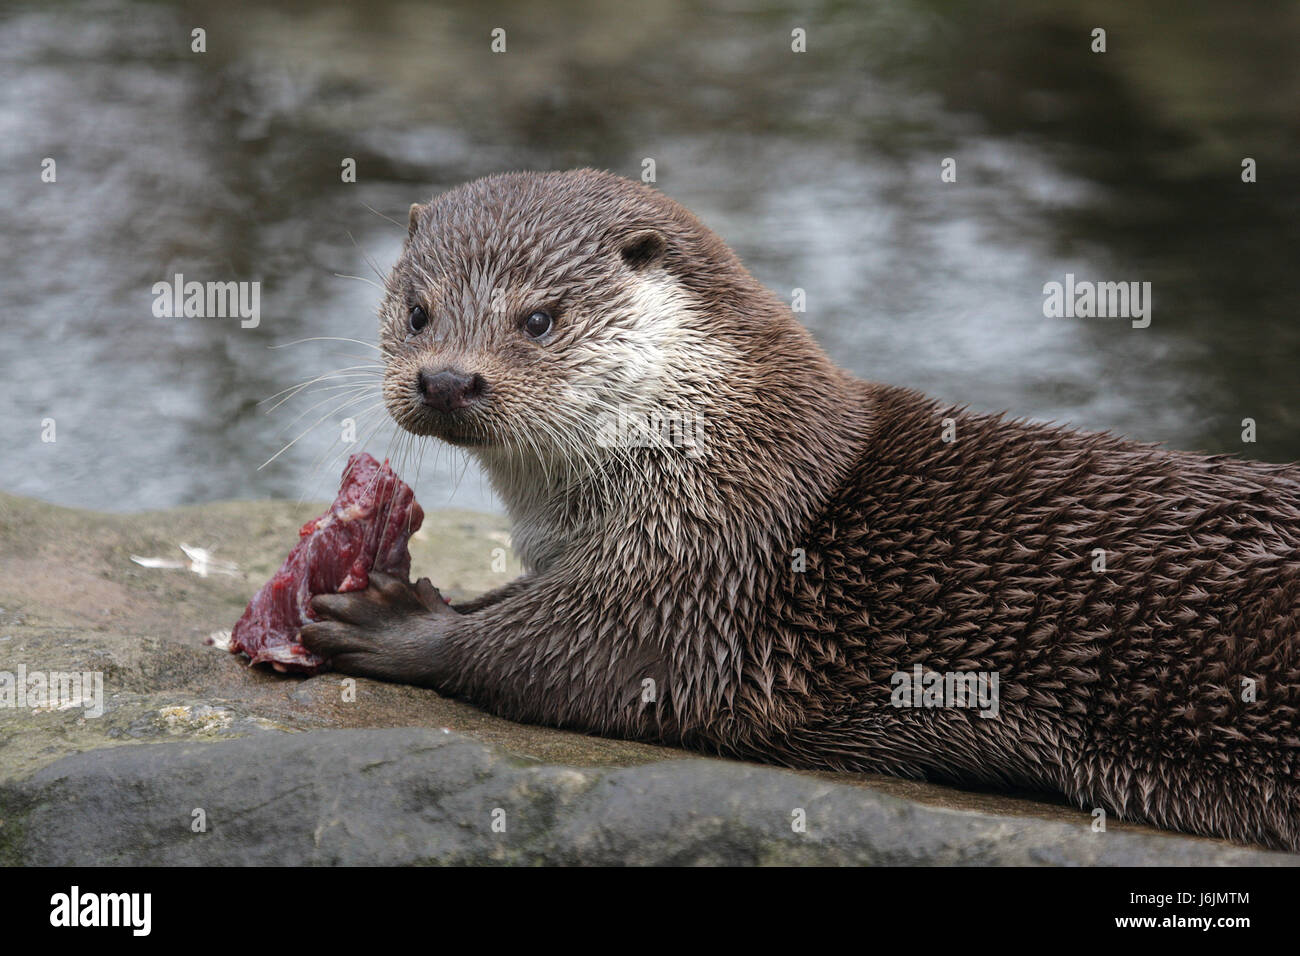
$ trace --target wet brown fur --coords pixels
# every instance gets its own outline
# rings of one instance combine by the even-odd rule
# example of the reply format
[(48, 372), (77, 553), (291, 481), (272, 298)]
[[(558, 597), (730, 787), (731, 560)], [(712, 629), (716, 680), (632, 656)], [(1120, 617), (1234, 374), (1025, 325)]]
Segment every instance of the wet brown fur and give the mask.
[[(510, 174), (470, 183), (412, 211), (412, 235), (391, 280), (380, 333), (390, 372), (387, 395), (396, 420), (415, 432), (492, 442), (478, 453), (507, 500), (530, 569), (523, 578), (469, 605), (434, 638), (419, 618), (405, 617), (365, 657), (362, 637), (330, 624), (309, 638), (344, 670), (433, 685), (512, 719), (668, 743), (786, 765), (1056, 790), (1079, 806), (1179, 830), (1300, 850), (1300, 637), (1300, 469), (1185, 453), (945, 406), (909, 390), (859, 381), (834, 366), (778, 298), (760, 286), (714, 233), (662, 194), (611, 175), (587, 170), (560, 174)], [(564, 357), (620, 319), (610, 306), (635, 275), (669, 276), (692, 300), (691, 325), (722, 357), (672, 372), (677, 388), (662, 401), (704, 410), (708, 454), (692, 462), (666, 449), (639, 449), (544, 470), (528, 462), (563, 458), (529, 422), (583, 362)], [(997, 718), (960, 708), (911, 709), (891, 706), (891, 676), (919, 664), (927, 671), (997, 672), (1001, 686)], [(473, 364), (493, 386), (484, 410), (452, 424), (422, 419), (409, 390), (412, 370), (433, 359)], [(518, 334), (517, 316), (544, 300), (557, 310), (557, 339), (539, 345)], [(401, 331), (414, 299), (427, 304), (439, 332), (424, 341)], [(647, 254), (623, 260), (619, 253), (650, 235)], [(413, 660), (436, 644), (436, 668)], [(489, 309), (492, 291), (505, 289), (506, 306)], [(1256, 701), (1242, 700), (1244, 680), (1255, 682)], [(1094, 571), (1095, 549), (1104, 549), (1106, 570)], [(806, 570), (794, 571), (796, 548), (806, 553)], [(391, 644), (412, 638), (406, 659)], [(956, 440), (942, 441), (947, 418)]]

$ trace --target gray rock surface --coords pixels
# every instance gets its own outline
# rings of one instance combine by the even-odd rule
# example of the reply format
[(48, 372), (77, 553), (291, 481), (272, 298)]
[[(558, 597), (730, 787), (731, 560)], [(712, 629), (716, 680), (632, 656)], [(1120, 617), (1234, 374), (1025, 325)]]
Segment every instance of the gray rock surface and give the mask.
[[(806, 774), (505, 722), (429, 691), (357, 680), (354, 695), (337, 675), (286, 677), (250, 668), (204, 639), (233, 625), (253, 591), (277, 568), (302, 523), (322, 509), (276, 502), (220, 504), (130, 516), (79, 512), (0, 494), (0, 671), (94, 671), (103, 674), (105, 710), (0, 707), (0, 864), (585, 864), (1296, 864), (1300, 857), (1110, 821), (1105, 832), (1093, 832), (1089, 814), (1054, 803), (866, 775)], [(431, 576), (454, 599), (507, 581), (517, 569), (491, 570), (508, 538), (501, 518), (435, 510), (412, 543), (415, 572)], [(241, 569), (235, 576), (139, 566), (131, 555), (184, 560), (179, 544), (203, 547)]]

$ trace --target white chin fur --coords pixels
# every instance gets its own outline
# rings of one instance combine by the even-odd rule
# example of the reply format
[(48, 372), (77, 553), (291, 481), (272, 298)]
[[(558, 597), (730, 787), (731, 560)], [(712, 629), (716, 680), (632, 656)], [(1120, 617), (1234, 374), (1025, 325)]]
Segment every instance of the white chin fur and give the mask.
[(659, 270), (634, 276), (623, 294), (609, 306), (609, 319), (597, 333), (574, 346), (583, 375), (565, 390), (564, 398), (575, 408), (587, 407), (594, 413), (612, 410), (593, 406), (586, 399), (594, 391), (608, 405), (624, 404), (645, 410), (658, 406), (679, 408), (690, 402), (704, 379), (724, 375), (735, 356), (700, 332), (693, 299), (669, 273)]
[[(673, 411), (701, 415), (698, 396), (720, 387), (736, 363), (734, 352), (701, 333), (693, 298), (668, 273), (658, 270), (632, 277), (622, 294), (607, 305), (607, 319), (588, 337), (570, 346), (571, 363), (582, 373), (557, 391), (555, 402), (569, 410), (567, 429), (582, 427), (585, 433), (574, 438), (589, 447), (593, 458), (605, 452), (598, 444), (599, 429), (623, 409), (644, 414), (652, 410)], [(538, 567), (567, 539), (566, 510), (550, 499), (555, 489), (548, 489), (542, 467), (535, 457), (528, 461), (507, 460), (495, 450), (474, 450), (487, 470), (514, 523), (513, 542), (526, 566)], [(583, 468), (582, 456), (575, 455), (548, 464), (554, 484), (558, 467)]]

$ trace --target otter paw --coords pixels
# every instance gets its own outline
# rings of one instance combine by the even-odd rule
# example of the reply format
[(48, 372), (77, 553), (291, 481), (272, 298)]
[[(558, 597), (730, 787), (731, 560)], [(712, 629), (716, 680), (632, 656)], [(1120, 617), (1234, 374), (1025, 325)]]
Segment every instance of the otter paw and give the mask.
[(445, 603), (437, 590), (426, 577), (412, 585), (387, 575), (371, 573), (369, 587), (363, 591), (314, 596), (310, 606), (321, 619), (300, 629), (299, 640), (307, 649), (326, 659), (332, 670), (394, 682), (427, 685), (436, 684), (437, 654), (446, 625), (460, 616)]

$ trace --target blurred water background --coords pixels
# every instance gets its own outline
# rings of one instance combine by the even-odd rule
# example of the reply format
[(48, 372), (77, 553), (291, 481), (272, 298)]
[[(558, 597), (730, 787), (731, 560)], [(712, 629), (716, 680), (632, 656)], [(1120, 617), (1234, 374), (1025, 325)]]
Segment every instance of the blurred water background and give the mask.
[[(643, 157), (655, 158), (659, 186), (721, 233), (768, 286), (807, 291), (806, 322), (834, 357), (857, 373), (987, 409), (1274, 461), (1300, 459), (1300, 288), (1296, 263), (1300, 242), (1300, 6), (1292, 2), (996, 2), (608, 3), (224, 2), (73, 2), (0, 6), (0, 235), (0, 489), (70, 505), (126, 511), (229, 498), (329, 498), (339, 474), (337, 414), (260, 471), (257, 467), (330, 407), (298, 399), (267, 415), (263, 398), (328, 370), (367, 361), (364, 347), (318, 342), (275, 348), (314, 335), (373, 340), (378, 293), (371, 281), (399, 252), (408, 204), (491, 171), (595, 166), (638, 177)], [(1043, 286), (1065, 276), (1153, 283), (1153, 323), (1043, 317)], [(152, 285), (179, 272), (191, 280), (261, 281), (261, 322), (154, 317)], [(456, 454), (429, 450), (416, 488), (424, 505), (496, 508), (486, 482)], [(1242, 418), (1258, 421), (1258, 444), (1241, 444)], [(42, 158), (57, 159), (57, 184), (40, 182)], [(939, 182), (943, 158), (957, 159), (957, 183)], [(492, 28), (506, 28), (507, 53), (489, 51)], [(1090, 52), (1092, 28), (1107, 29), (1107, 53)], [(1241, 182), (1242, 158), (1258, 161), (1258, 183)], [(793, 28), (806, 28), (808, 53), (790, 52)], [(340, 182), (342, 158), (357, 160), (358, 182)], [(207, 30), (207, 53), (190, 52), (192, 28)], [(57, 442), (40, 442), (42, 419), (57, 420)], [(392, 430), (384, 427), (366, 446), (382, 455)]]

